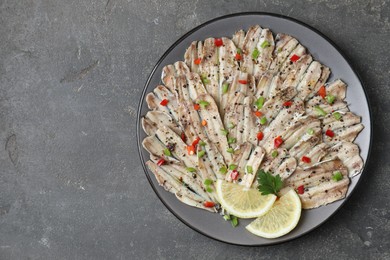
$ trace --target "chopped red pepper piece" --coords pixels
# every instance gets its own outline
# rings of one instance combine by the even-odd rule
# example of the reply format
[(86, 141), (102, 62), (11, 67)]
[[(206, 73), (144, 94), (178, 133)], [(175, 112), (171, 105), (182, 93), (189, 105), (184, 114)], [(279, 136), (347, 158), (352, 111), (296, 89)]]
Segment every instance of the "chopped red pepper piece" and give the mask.
[(207, 121), (206, 120), (202, 120), (202, 123), (201, 121), (202, 126), (206, 126), (207, 125)]
[(198, 58), (194, 60), (194, 64), (199, 65), (201, 62), (201, 58)]
[(287, 101), (283, 103), (283, 106), (285, 107), (289, 107), (294, 103), (292, 101)]
[(236, 53), (235, 58), (237, 61), (241, 60), (242, 59), (242, 55), (238, 53)]
[(304, 156), (301, 158), (302, 162), (306, 163), (310, 163), (311, 161), (312, 160), (308, 157)]
[(196, 111), (200, 109), (200, 105), (198, 104), (194, 104), (194, 108)]
[(186, 142), (186, 137), (184, 132), (181, 133), (181, 138), (183, 142)]
[(187, 151), (189, 155), (194, 155), (195, 153), (195, 146), (193, 145), (189, 145), (191, 146), (187, 146)]
[(206, 207), (214, 207), (215, 205), (215, 203), (210, 201), (206, 201), (202, 204)]
[(255, 111), (254, 114), (256, 117), (261, 117), (263, 114), (259, 111)]
[(247, 80), (239, 80), (237, 81), (241, 84), (247, 84)]
[(215, 46), (218, 47), (222, 46), (223, 44), (223, 42), (221, 38), (216, 38), (214, 41)]
[(194, 147), (198, 144), (201, 139), (198, 137), (192, 142), (192, 146), (194, 146)]
[(165, 164), (166, 163), (165, 159), (161, 158), (162, 159), (158, 160), (157, 165), (160, 166)]
[(163, 99), (160, 103), (160, 105), (164, 106), (168, 106), (167, 105), (169, 101), (167, 99)]
[(258, 134), (257, 132), (257, 138), (260, 142), (262, 140), (264, 136), (263, 132), (259, 132)]
[(277, 136), (274, 140), (274, 147), (276, 148), (280, 147), (283, 142), (283, 138), (282, 140), (281, 136)]
[(239, 175), (237, 170), (233, 170), (231, 174), (231, 176), (232, 180), (236, 180), (238, 178), (238, 174)]
[(333, 138), (335, 134), (334, 133), (332, 130), (328, 129), (328, 131), (327, 129), (325, 133), (328, 137)]
[(319, 90), (318, 91), (318, 95), (319, 95), (323, 98), (327, 97), (326, 96), (326, 91), (325, 86), (321, 86)]
[(300, 56), (294, 54), (290, 59), (292, 62), (295, 62), (300, 59)]
[(300, 194), (304, 194), (304, 185), (302, 185), (297, 188), (297, 193)]

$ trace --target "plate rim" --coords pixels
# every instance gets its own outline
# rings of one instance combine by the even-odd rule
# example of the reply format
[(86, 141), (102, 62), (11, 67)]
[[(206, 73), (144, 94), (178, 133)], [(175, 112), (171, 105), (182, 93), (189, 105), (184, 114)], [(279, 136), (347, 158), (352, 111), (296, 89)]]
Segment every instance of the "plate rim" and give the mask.
[[(254, 11), (250, 12), (239, 12), (220, 16), (207, 21), (195, 27), (184, 34), (175, 41), (164, 53), (159, 59), (152, 69), (144, 86), (141, 95), (138, 105), (137, 112), (136, 130), (137, 148), (143, 170), (154, 192), (163, 204), (174, 216), (191, 229), (207, 237), (220, 242), (231, 245), (237, 245), (247, 247), (260, 247), (276, 245), (297, 239), (309, 233), (318, 228), (326, 222), (340, 210), (352, 195), (362, 180), (363, 174), (365, 174), (371, 153), (373, 136), (373, 130), (372, 109), (366, 87), (361, 77), (356, 69), (352, 64), (350, 60), (346, 55), (334, 41), (317, 29), (310, 25), (295, 18), (285, 15), (268, 12), (259, 12)], [(282, 241), (276, 241), (266, 244), (244, 244), (230, 242), (217, 238), (198, 229), (185, 220), (170, 207), (161, 197), (157, 191), (157, 186), (154, 185), (150, 175), (148, 173), (149, 171), (146, 167), (145, 161), (142, 155), (142, 145), (140, 139), (140, 135), (141, 127), (140, 123), (142, 115), (141, 114), (142, 106), (147, 90), (149, 84), (158, 67), (169, 53), (180, 43), (193, 33), (209, 24), (232, 17), (245, 16), (251, 16), (249, 15), (270, 16), (283, 19), (288, 20), (303, 26), (315, 32), (333, 46), (336, 50), (345, 60), (361, 84), (368, 107), (368, 112), (370, 129), (369, 142), (367, 154), (367, 158), (361, 171), (360, 176), (354, 188), (343, 200), (339, 207), (327, 218), (312, 228), (290, 239)]]

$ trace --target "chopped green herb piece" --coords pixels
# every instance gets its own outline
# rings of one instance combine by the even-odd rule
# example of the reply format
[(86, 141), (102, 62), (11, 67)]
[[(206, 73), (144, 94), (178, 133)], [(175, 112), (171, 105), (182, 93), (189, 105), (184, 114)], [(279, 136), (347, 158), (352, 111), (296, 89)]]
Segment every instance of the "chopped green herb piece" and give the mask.
[(201, 140), (199, 143), (200, 146), (205, 146), (207, 143)]
[(203, 108), (207, 107), (209, 104), (209, 102), (202, 100), (197, 103)]
[(167, 148), (166, 147), (163, 151), (163, 153), (167, 156), (172, 156), (171, 151)]
[(206, 191), (210, 193), (214, 191), (213, 190), (211, 187), (206, 187)]
[(260, 120), (260, 124), (263, 125), (267, 124), (267, 118), (266, 117), (262, 117)]
[(333, 115), (336, 120), (340, 120), (342, 117), (341, 113), (337, 112), (333, 113)]
[(235, 124), (231, 122), (226, 126), (230, 129), (233, 129), (235, 126)]
[(252, 53), (252, 59), (257, 59), (260, 53), (260, 51), (256, 48), (255, 48)]
[(221, 133), (226, 136), (228, 135), (228, 131), (225, 129), (221, 129)]
[(201, 75), (201, 79), (203, 84), (207, 84), (211, 82), (210, 81), (207, 77), (206, 75)]
[(224, 215), (223, 217), (225, 220), (226, 221), (230, 220), (230, 215)]
[(238, 224), (238, 218), (237, 217), (232, 215), (231, 218), (231, 223), (232, 227), (236, 227)]
[(229, 86), (229, 84), (228, 83), (224, 83), (222, 86), (222, 92), (223, 94), (227, 93)]
[(229, 137), (228, 140), (228, 144), (231, 144), (236, 143), (237, 139), (235, 138)]
[(205, 155), (205, 151), (204, 150), (200, 150), (197, 155), (199, 159), (200, 158), (203, 157)]
[(343, 179), (343, 174), (342, 176), (341, 172), (338, 171), (334, 173), (332, 177), (333, 180), (337, 182)]
[(263, 170), (259, 170), (257, 173), (257, 178), (259, 185), (258, 184), (258, 189), (261, 193), (263, 195), (273, 194), (277, 195), (277, 194), (282, 187), (283, 185), (283, 181), (282, 181), (280, 176), (278, 175), (274, 176), (270, 173)]
[(211, 185), (213, 182), (213, 180), (209, 179), (205, 179), (204, 182), (205, 185)]
[(328, 95), (324, 98), (326, 98), (326, 100), (329, 104), (333, 104), (335, 100), (335, 96), (331, 95)]
[(328, 114), (321, 108), (322, 107), (316, 106), (314, 107), (314, 108), (319, 116), (324, 116)]
[(230, 164), (229, 166), (229, 170), (233, 170), (237, 169), (238, 166), (234, 164)]
[(219, 170), (220, 173), (222, 174), (226, 174), (227, 172), (227, 167), (226, 166), (222, 166)]
[(312, 135), (314, 134), (314, 130), (312, 128), (308, 128), (310, 129), (307, 129), (306, 133), (307, 131), (307, 134)]
[(259, 111), (263, 106), (265, 101), (265, 98), (261, 96), (255, 101), (255, 104), (257, 107)]
[(261, 48), (265, 48), (270, 46), (270, 43), (268, 41), (264, 41), (261, 45)]
[(227, 151), (229, 153), (234, 153), (234, 149), (232, 148), (228, 148)]
[(278, 151), (276, 150), (274, 150), (271, 154), (272, 157), (274, 158), (278, 156)]
[(247, 173), (252, 174), (253, 172), (253, 167), (249, 165), (246, 166)]
[(196, 172), (196, 169), (192, 167), (188, 167), (185, 169), (189, 172)]
[(242, 50), (239, 48), (238, 47), (236, 51), (238, 54), (242, 54)]
[(281, 48), (279, 48), (277, 49), (278, 53), (282, 52), (283, 49)]

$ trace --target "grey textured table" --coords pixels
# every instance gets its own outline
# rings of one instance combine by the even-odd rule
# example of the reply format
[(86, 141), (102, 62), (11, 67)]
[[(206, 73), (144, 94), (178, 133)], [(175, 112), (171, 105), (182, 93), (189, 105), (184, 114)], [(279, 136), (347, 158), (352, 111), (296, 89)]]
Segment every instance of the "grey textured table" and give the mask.
[[(390, 3), (386, 1), (269, 1), (253, 3), (249, 1), (226, 1), (218, 5), (216, 1), (135, 1), (131, 0), (77, 1), (22, 1), (0, 0), (0, 164), (0, 259), (220, 259), (231, 258), (246, 259), (289, 258), (314, 259), (390, 259), (390, 202), (389, 197), (390, 151), (390, 64), (389, 55), (390, 29)], [(374, 143), (367, 171), (356, 191), (340, 211), (318, 229), (296, 240), (276, 246), (252, 248), (234, 246), (215, 241), (195, 232), (175, 218), (157, 198), (144, 175), (137, 152), (135, 135), (136, 109), (143, 86), (151, 70), (164, 51), (183, 34), (195, 26), (215, 17), (241, 11), (264, 11), (287, 15), (312, 25), (332, 39), (348, 56), (361, 76), (371, 101), (374, 120)]]

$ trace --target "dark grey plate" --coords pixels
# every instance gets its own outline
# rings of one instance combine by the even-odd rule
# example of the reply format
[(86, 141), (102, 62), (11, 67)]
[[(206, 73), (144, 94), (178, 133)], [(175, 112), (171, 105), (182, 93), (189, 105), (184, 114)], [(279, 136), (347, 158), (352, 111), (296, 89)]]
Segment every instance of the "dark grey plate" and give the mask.
[(252, 220), (240, 220), (240, 225), (234, 228), (219, 215), (210, 213), (203, 210), (190, 207), (178, 201), (173, 194), (167, 192), (159, 186), (153, 175), (145, 166), (145, 161), (149, 159), (148, 153), (142, 148), (141, 143), (146, 136), (140, 125), (140, 117), (145, 115), (148, 109), (144, 99), (145, 95), (153, 90), (160, 81), (161, 71), (164, 66), (182, 60), (186, 48), (195, 40), (203, 40), (208, 37), (231, 37), (234, 32), (240, 29), (246, 30), (252, 25), (258, 24), (265, 28), (269, 28), (275, 33), (287, 33), (297, 38), (307, 48), (314, 58), (332, 69), (331, 80), (340, 78), (348, 84), (347, 99), (351, 111), (361, 116), (365, 127), (356, 140), (361, 150), (361, 154), (366, 166), (371, 144), (371, 119), (369, 106), (364, 88), (356, 73), (340, 50), (327, 38), (315, 29), (299, 21), (284, 16), (265, 13), (241, 13), (221, 17), (202, 24), (189, 32), (172, 45), (157, 63), (148, 79), (140, 101), (137, 120), (137, 134), (140, 157), (147, 177), (154, 190), (163, 203), (174, 215), (191, 228), (207, 236), (217, 240), (233, 244), (253, 246), (273, 244), (290, 240), (298, 237), (314, 229), (324, 222), (340, 208), (355, 188), (362, 175), (359, 175), (353, 178), (347, 194), (347, 198), (317, 209), (303, 211), (299, 224), (292, 232), (280, 238), (270, 240), (257, 237), (246, 231), (245, 226)]

